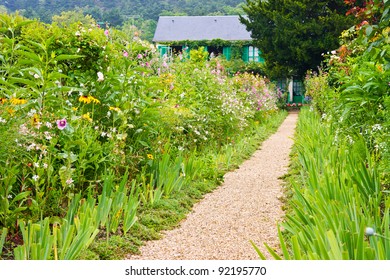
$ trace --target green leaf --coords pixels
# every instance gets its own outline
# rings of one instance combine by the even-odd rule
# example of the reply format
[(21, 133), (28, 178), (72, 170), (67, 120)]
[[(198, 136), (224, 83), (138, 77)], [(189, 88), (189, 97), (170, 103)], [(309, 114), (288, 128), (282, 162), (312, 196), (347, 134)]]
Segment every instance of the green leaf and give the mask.
[(25, 192), (19, 193), (19, 194), (15, 196), (11, 202), (11, 204), (12, 204), (18, 201), (22, 200), (30, 195), (31, 191), (27, 191)]
[(55, 57), (54, 60), (59, 61), (67, 60), (71, 60), (86, 57), (83, 55), (59, 55)]
[(331, 230), (326, 233), (331, 250), (330, 253), (331, 259), (336, 260), (342, 260), (343, 258), (342, 250), (340, 248), (339, 243), (334, 234)]
[(0, 257), (2, 254), (3, 247), (5, 243), (5, 240), (7, 236), (8, 231), (7, 228), (4, 227), (2, 230), (0, 238)]
[(259, 256), (262, 260), (266, 260), (266, 257), (262, 254), (260, 250), (252, 240), (250, 242), (253, 247)]

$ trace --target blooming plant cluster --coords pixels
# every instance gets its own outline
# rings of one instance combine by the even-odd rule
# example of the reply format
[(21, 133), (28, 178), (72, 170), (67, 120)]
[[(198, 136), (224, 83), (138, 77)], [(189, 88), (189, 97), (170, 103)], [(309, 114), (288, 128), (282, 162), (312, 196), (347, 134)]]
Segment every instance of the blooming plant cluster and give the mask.
[[(91, 243), (98, 229), (106, 230), (108, 234), (118, 231), (127, 232), (134, 222), (136, 208), (139, 203), (152, 204), (189, 184), (196, 171), (188, 162), (192, 151), (202, 152), (230, 143), (252, 123), (260, 122), (275, 112), (278, 93), (265, 79), (247, 74), (240, 74), (232, 78), (227, 75), (219, 62), (205, 61), (199, 57), (191, 60), (160, 58), (154, 46), (140, 40), (136, 36), (129, 38), (121, 31), (114, 29), (102, 29), (95, 23), (88, 24), (75, 23), (65, 28), (28, 20), (17, 15), (2, 14), (0, 18), (1, 61), (0, 68), (0, 193), (0, 234), (7, 235), (7, 240), (20, 240), (22, 232), (33, 222), (41, 221), (38, 228), (51, 227), (47, 232), (50, 241), (60, 228), (63, 234), (73, 227), (74, 246), (81, 246), (75, 251), (63, 244), (62, 257), (67, 250), (75, 252)], [(12, 246), (8, 245), (6, 256), (21, 258), (40, 258), (30, 255), (31, 246), (26, 243), (12, 251)], [(81, 215), (87, 235), (75, 229)], [(62, 236), (57, 244), (45, 244), (52, 249), (66, 239)], [(23, 234), (24, 242), (39, 240)], [(46, 218), (57, 217), (58, 222), (50, 223)], [(57, 258), (56, 253), (51, 253), (44, 258)], [(39, 230), (28, 234), (43, 234)]]
[[(312, 107), (308, 110), (301, 110), (296, 139), (297, 158), (296, 167), (300, 173), (292, 187), (291, 210), (283, 226), (289, 234), (280, 234), (283, 256), (288, 259), (389, 259), (390, 251), (388, 246), (390, 238), (389, 223), (390, 149), (390, 120), (389, 116), (390, 100), (390, 49), (389, 45), (390, 1), (368, 1), (363, 8), (356, 6), (349, 12), (361, 17), (362, 23), (342, 33), (342, 46), (326, 55), (326, 68), (317, 73), (308, 73), (305, 83), (306, 94), (311, 97)], [(344, 1), (355, 6), (357, 1)]]
[[(389, 44), (390, 40), (389, 15), (389, 2), (373, 1), (362, 7), (355, 6), (350, 11), (361, 19), (362, 23), (344, 32), (341, 37), (344, 44), (329, 57), (327, 73), (322, 74), (328, 78), (321, 81), (328, 81), (332, 88), (324, 86), (322, 91), (318, 91), (322, 96), (327, 95), (322, 102), (315, 97), (316, 104), (322, 103), (321, 110), (325, 111), (332, 116), (332, 122), (336, 122), (340, 129), (340, 133), (351, 138), (363, 136), (374, 158), (378, 163), (382, 172), (383, 184), (388, 186), (390, 182), (390, 172), (388, 168), (390, 160), (390, 145), (389, 141), (390, 125), (389, 113), (390, 91), (389, 82), (390, 78), (389, 55), (390, 51)], [(307, 81), (311, 83), (318, 78), (313, 77)]]

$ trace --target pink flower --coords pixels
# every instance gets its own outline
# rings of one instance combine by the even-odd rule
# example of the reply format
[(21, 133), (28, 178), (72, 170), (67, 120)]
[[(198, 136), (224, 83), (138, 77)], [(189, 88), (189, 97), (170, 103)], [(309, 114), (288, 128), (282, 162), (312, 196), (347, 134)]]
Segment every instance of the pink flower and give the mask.
[(124, 51), (123, 54), (124, 57), (128, 57), (128, 52), (126, 51)]
[(59, 120), (56, 121), (58, 129), (63, 130), (67, 125), (67, 121), (64, 117), (63, 119)]
[(109, 34), (109, 30), (106, 29), (104, 32), (104, 33), (108, 38)]
[(137, 57), (138, 59), (142, 59), (143, 58), (142, 54), (138, 54)]

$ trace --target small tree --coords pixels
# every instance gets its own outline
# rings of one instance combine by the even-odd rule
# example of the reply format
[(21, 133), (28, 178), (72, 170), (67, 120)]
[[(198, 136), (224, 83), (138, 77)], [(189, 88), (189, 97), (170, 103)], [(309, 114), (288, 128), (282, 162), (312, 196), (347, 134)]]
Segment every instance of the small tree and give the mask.
[(339, 45), (339, 36), (343, 30), (351, 26), (354, 22), (354, 17), (345, 15), (348, 9), (342, 0), (324, 1), (300, 0), (287, 0), (283, 1), (273, 0), (248, 0), (244, 9), (248, 16), (246, 17), (241, 17), (241, 22), (247, 26), (247, 30), (251, 32), (256, 45), (260, 49), (266, 61), (268, 75), (273, 78), (289, 76), (293, 75), (302, 77), (308, 69), (316, 69), (320, 64), (323, 58), (322, 53), (336, 49)]

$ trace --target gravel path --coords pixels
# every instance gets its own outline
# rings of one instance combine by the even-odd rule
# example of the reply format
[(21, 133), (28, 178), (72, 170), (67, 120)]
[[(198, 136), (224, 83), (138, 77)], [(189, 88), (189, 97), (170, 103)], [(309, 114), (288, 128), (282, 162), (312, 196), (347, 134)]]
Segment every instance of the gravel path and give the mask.
[[(263, 143), (260, 149), (255, 152), (251, 158), (246, 161), (236, 170), (225, 175), (223, 184), (213, 192), (208, 194), (198, 203), (194, 206), (193, 210), (177, 229), (165, 232), (163, 239), (147, 242), (141, 249), (141, 255), (130, 255), (127, 259), (140, 260), (154, 259), (161, 260), (237, 260), (260, 259), (250, 243), (251, 239), (265, 253), (264, 241), (273, 248), (278, 248), (277, 228), (275, 224), (283, 218), (282, 204), (279, 199), (282, 195), (281, 181), (277, 179), (286, 173), (289, 161), (290, 150), (293, 143), (292, 139), (298, 115), (294, 113), (290, 113), (276, 133)], [(264, 254), (270, 259), (270, 255)]]

